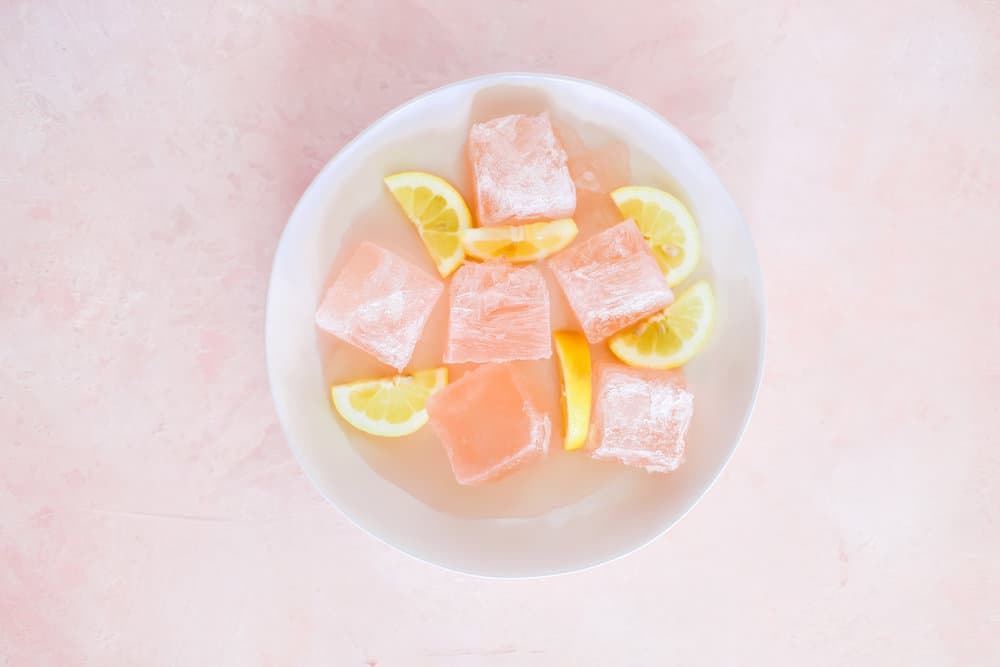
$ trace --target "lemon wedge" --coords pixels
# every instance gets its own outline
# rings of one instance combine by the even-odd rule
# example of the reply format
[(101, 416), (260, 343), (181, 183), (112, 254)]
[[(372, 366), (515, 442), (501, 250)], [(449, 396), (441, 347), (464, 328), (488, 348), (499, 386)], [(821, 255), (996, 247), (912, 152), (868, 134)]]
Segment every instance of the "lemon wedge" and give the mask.
[(383, 181), (408, 218), (416, 227), (425, 246), (432, 257), (441, 276), (446, 277), (455, 271), (465, 258), (461, 242), (463, 232), (471, 226), (471, 217), (468, 206), (459, 192), (444, 179), (426, 172), (409, 171), (386, 176)]
[(712, 290), (707, 282), (699, 281), (684, 292), (660, 314), (655, 315), (612, 337), (608, 343), (613, 354), (628, 365), (647, 368), (666, 369), (678, 367), (690, 361), (699, 351), (708, 339), (714, 317), (715, 306)]
[(587, 438), (590, 420), (592, 392), (590, 348), (586, 339), (581, 333), (569, 331), (554, 332), (554, 341), (562, 378), (562, 401), (565, 433), (564, 450), (576, 450), (583, 446)]
[(427, 423), (428, 417), (425, 406), (427, 397), (448, 384), (448, 370), (442, 367), (393, 377), (365, 380), (333, 386), (331, 392), (333, 404), (339, 414), (351, 425), (369, 434), (386, 437), (399, 437), (413, 433)]
[(553, 254), (564, 248), (577, 236), (578, 230), (574, 220), (566, 218), (547, 222), (508, 226), (477, 227), (466, 230), (463, 237), (463, 243), (467, 256), (484, 261), (503, 257), (514, 263), (535, 261)]
[(641, 186), (626, 186), (612, 192), (611, 196), (623, 217), (633, 219), (651, 246), (654, 255), (670, 286), (678, 285), (691, 275), (698, 263), (700, 254), (700, 243), (697, 228), (689, 211), (677, 198), (659, 189)]

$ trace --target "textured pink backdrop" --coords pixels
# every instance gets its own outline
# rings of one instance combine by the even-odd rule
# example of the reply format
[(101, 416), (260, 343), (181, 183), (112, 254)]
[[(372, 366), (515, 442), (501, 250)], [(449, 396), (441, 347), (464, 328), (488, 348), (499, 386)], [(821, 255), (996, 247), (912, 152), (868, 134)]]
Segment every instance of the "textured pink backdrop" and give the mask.
[[(940, 1), (589, 2), (466, 2), (82, 2), (75, 0), (5, 0), (0, 12), (0, 666), (353, 665), (386, 667), (552, 665), (997, 665), (1000, 660), (1000, 301), (996, 290), (1000, 236), (1000, 6), (994, 0)], [(743, 445), (717, 486), (688, 518), (647, 550), (594, 571), (542, 581), (493, 582), (446, 573), (398, 554), (355, 529), (311, 489), (286, 448), (270, 404), (263, 363), (263, 301), (274, 244), (297, 197), (320, 166), (363, 126), (413, 95), (462, 77), (500, 70), (543, 70), (593, 79), (623, 90), (661, 111), (705, 149), (746, 214), (762, 258), (769, 300), (768, 366), (762, 396)]]

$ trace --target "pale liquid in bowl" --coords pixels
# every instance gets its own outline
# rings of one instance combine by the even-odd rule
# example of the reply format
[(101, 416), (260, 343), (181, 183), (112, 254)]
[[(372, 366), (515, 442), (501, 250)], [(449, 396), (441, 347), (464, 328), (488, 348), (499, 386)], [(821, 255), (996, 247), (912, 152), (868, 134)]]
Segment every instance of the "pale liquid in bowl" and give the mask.
[[(624, 491), (636, 477), (648, 474), (613, 463), (593, 461), (583, 451), (567, 452), (562, 449), (563, 428), (558, 363), (554, 354), (551, 359), (519, 362), (535, 377), (553, 426), (548, 458), (495, 482), (477, 486), (461, 486), (454, 480), (445, 452), (429, 425), (412, 435), (399, 438), (381, 438), (363, 433), (340, 420), (350, 446), (374, 471), (431, 508), (452, 515), (473, 518), (529, 518), (584, 501), (601, 502), (602, 498)], [(422, 170), (441, 176), (458, 188), (474, 213), (473, 193), (465, 162), (464, 139), (471, 123), (511, 113), (536, 113), (549, 109), (556, 124), (576, 131), (592, 148), (616, 137), (594, 125), (581, 123), (533, 91), (496, 87), (484, 92), (474, 101), (468, 125), (453, 131), (415, 135), (400, 146), (401, 163), (391, 171)], [(350, 253), (363, 241), (371, 241), (438, 275), (416, 231), (380, 182), (380, 191), (369, 206), (351, 219), (326, 283), (333, 282)], [(319, 391), (328, 391), (330, 384), (395, 375), (395, 371), (354, 347), (317, 328), (317, 346), (326, 386)], [(427, 324), (407, 371), (441, 366), (446, 343), (450, 278), (445, 281), (445, 289)], [(577, 219), (580, 241), (621, 220), (609, 197), (599, 204), (595, 195), (581, 191)], [(652, 158), (633, 145), (630, 150), (631, 183), (662, 188), (689, 204), (686, 195)], [(581, 330), (561, 291), (544, 261), (537, 263), (549, 285), (552, 330)], [(604, 343), (591, 346), (593, 364), (614, 359)], [(449, 365), (450, 381), (455, 381), (474, 364)], [(670, 485), (670, 475), (662, 475), (660, 481)], [(484, 428), (488, 428), (489, 415), (483, 415)], [(580, 215), (582, 207), (591, 213)]]

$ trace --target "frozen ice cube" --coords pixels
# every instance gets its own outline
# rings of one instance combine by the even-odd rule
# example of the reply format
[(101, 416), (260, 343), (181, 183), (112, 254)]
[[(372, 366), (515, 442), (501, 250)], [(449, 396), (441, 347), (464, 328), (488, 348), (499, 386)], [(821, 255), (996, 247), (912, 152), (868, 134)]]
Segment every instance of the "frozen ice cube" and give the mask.
[(590, 343), (597, 343), (620, 330), (662, 309), (673, 301), (673, 295), (645, 239), (634, 222), (630, 218), (582, 242), (577, 242), (550, 259), (549, 263)]
[(365, 351), (387, 364), (401, 370), (407, 365), (432, 310), (443, 290), (442, 281), (393, 253), (366, 241), (357, 248), (327, 292), (315, 316), (316, 323), (320, 328)]
[(567, 152), (567, 165), (577, 190), (578, 204), (577, 210), (579, 215), (579, 198), (581, 190), (607, 194), (619, 187), (629, 184), (631, 180), (630, 153), (627, 145), (618, 140), (610, 140), (595, 148), (589, 148), (578, 133), (568, 125), (554, 124), (554, 131)]
[(482, 225), (513, 224), (571, 216), (576, 206), (575, 187), (567, 166), (567, 155), (555, 135), (547, 113), (536, 116), (510, 115), (475, 124), (470, 129), (467, 150), (475, 188), (478, 222)]
[(488, 364), (479, 367), (432, 395), (427, 403), (430, 424), (445, 448), (456, 480), (462, 485), (472, 485), (498, 479), (544, 456), (548, 450), (551, 433), (551, 422), (532, 392), (529, 379), (517, 364)]
[(538, 269), (531, 266), (517, 268), (503, 260), (486, 263), (467, 262), (456, 273), (451, 282), (448, 340), (444, 361), (448, 363), (475, 362), (500, 362), (521, 359), (538, 359), (552, 357), (549, 294), (543, 277)]
[(693, 396), (684, 386), (682, 375), (678, 372), (632, 368), (616, 364), (604, 364), (597, 367), (594, 400), (594, 413), (588, 444), (591, 456), (596, 459), (619, 461), (627, 465), (643, 468), (649, 472), (671, 472), (682, 463), (686, 445), (686, 436), (693, 414)]

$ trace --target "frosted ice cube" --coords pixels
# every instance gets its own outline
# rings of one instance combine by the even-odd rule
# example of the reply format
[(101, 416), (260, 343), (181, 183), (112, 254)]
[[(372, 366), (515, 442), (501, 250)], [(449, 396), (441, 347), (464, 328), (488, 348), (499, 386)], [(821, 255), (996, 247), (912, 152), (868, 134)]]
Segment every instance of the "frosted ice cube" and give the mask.
[(538, 459), (547, 453), (551, 434), (551, 421), (531, 392), (530, 381), (516, 364), (489, 364), (477, 368), (432, 395), (427, 403), (430, 424), (445, 448), (456, 480), (462, 485), (472, 485), (498, 479)]
[(576, 206), (575, 188), (567, 166), (567, 155), (555, 135), (547, 113), (536, 116), (510, 115), (475, 124), (470, 129), (467, 148), (475, 189), (478, 222), (482, 225), (515, 224), (571, 216)]
[(673, 295), (647, 243), (633, 220), (628, 219), (584, 241), (572, 245), (548, 261), (590, 343), (597, 343), (620, 330), (662, 309), (673, 301)]
[(327, 292), (315, 316), (316, 323), (320, 328), (365, 351), (387, 364), (401, 370), (407, 365), (432, 310), (443, 290), (442, 281), (393, 253), (366, 241), (357, 248)]
[(478, 362), (500, 362), (521, 359), (538, 359), (552, 357), (549, 294), (543, 277), (538, 269), (532, 266), (517, 268), (504, 261), (485, 263), (465, 263), (454, 275), (450, 289), (450, 304), (447, 346), (444, 359), (445, 363)]
[(685, 389), (682, 374), (675, 372), (632, 368), (615, 364), (598, 365), (594, 397), (594, 416), (589, 435), (588, 448), (593, 459), (616, 460), (628, 465), (643, 468), (649, 472), (671, 472), (682, 463), (686, 445), (686, 434), (693, 415), (693, 395)]

